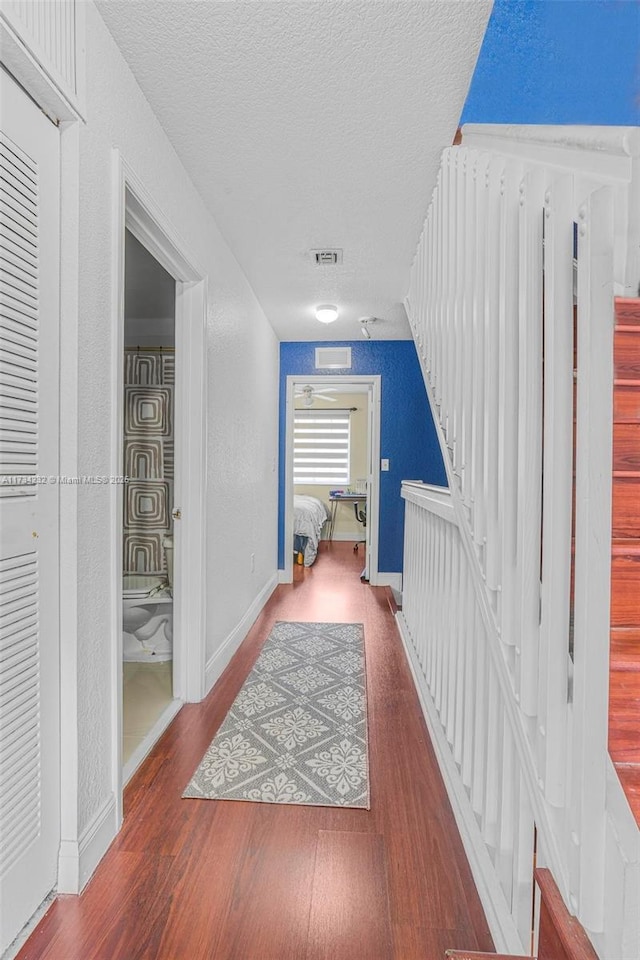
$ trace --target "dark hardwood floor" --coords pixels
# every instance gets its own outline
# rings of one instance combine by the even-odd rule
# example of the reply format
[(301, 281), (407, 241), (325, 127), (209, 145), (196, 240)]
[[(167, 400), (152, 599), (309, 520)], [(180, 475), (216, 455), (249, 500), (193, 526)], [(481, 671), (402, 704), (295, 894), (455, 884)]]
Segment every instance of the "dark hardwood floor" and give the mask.
[[(494, 949), (430, 744), (389, 604), (389, 591), (360, 583), (361, 560), (347, 543), (323, 544), (316, 564), (311, 569), (296, 568), (294, 585), (279, 586), (218, 684), (203, 703), (185, 706), (127, 787), (124, 827), (81, 897), (58, 897), (18, 956), (20, 960), (436, 960), (443, 960), (445, 948)], [(372, 806), (370, 811), (223, 801), (181, 800), (181, 793), (227, 711), (275, 620), (341, 621), (364, 622), (366, 641)]]

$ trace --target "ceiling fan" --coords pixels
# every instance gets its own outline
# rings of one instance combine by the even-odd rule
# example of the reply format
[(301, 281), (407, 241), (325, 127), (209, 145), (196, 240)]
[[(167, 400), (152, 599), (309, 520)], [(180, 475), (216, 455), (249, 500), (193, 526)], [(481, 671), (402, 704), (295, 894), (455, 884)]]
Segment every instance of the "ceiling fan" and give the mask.
[(336, 402), (336, 398), (328, 394), (337, 392), (337, 388), (331, 387), (325, 387), (320, 389), (316, 389), (309, 384), (302, 386), (296, 386), (295, 395), (296, 398), (302, 397), (303, 406), (312, 406), (315, 399), (320, 399), (333, 402)]

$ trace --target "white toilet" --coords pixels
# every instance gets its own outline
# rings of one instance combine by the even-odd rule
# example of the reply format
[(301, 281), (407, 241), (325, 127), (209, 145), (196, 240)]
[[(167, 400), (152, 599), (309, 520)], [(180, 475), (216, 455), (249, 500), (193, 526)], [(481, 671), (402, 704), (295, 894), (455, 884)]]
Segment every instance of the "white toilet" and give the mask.
[(169, 535), (163, 539), (167, 570), (167, 578), (152, 575), (126, 574), (123, 578), (123, 656), (126, 662), (159, 662), (172, 660), (173, 622), (173, 599), (172, 594), (173, 572), (173, 537)]

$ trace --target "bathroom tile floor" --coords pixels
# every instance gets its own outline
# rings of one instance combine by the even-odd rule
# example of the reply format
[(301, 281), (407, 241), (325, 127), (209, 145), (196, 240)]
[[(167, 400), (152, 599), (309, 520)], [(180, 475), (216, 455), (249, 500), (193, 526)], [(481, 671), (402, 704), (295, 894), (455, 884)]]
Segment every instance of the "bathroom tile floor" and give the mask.
[(172, 700), (172, 661), (155, 663), (125, 662), (123, 677), (123, 764), (127, 762), (136, 748), (142, 741), (166, 707)]

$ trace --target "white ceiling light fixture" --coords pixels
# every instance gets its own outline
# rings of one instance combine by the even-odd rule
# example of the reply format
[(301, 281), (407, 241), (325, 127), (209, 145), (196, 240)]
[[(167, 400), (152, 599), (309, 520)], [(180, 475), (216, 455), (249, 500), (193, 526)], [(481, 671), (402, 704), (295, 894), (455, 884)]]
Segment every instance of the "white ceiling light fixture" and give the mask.
[(317, 320), (323, 323), (328, 324), (333, 322), (337, 319), (339, 311), (337, 306), (326, 304), (316, 306), (315, 315)]

